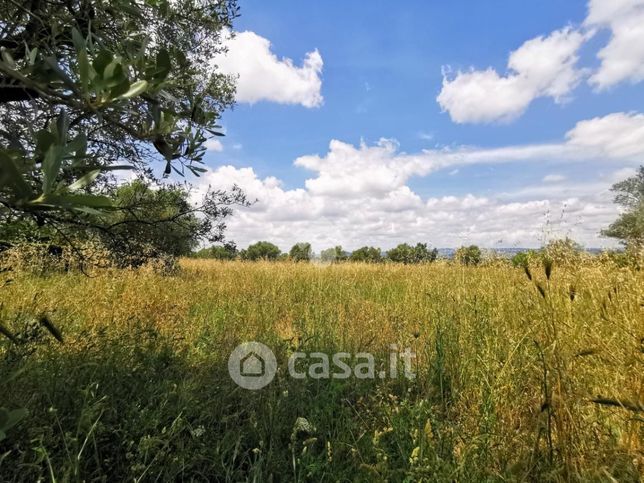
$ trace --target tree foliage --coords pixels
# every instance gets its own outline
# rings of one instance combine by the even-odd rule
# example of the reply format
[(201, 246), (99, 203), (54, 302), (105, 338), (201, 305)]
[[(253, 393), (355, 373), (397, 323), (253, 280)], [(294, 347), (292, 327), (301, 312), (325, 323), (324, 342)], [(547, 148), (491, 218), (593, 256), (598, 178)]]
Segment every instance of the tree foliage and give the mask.
[(261, 241), (250, 245), (245, 249), (240, 252), (240, 258), (243, 260), (257, 261), (258, 260), (276, 260), (281, 254), (281, 250), (275, 245), (267, 241)]
[(426, 263), (435, 261), (438, 255), (438, 251), (436, 248), (429, 250), (427, 244), (417, 243), (416, 246), (412, 246), (406, 243), (403, 243), (392, 249), (387, 252), (387, 258), (394, 262), (398, 263), (409, 264)]
[(511, 261), (512, 265), (516, 268), (524, 268), (529, 266), (530, 256), (530, 252), (518, 252), (512, 256)]
[(289, 254), (290, 259), (297, 262), (306, 261), (306, 262), (310, 261), (313, 255), (312, 249), (310, 243), (301, 242), (296, 244), (290, 249)]
[(349, 258), (351, 261), (360, 262), (365, 262), (374, 263), (382, 261), (382, 256), (380, 248), (372, 247), (368, 246), (364, 246), (352, 252)]
[(164, 174), (190, 172), (197, 175), (205, 170), (201, 165), (208, 136), (221, 135), (217, 121), (222, 111), (233, 104), (234, 84), (231, 78), (217, 73), (210, 61), (213, 55), (224, 50), (221, 39), (228, 31), (238, 11), (234, 0), (147, 0), (140, 2), (121, 0), (106, 2), (95, 0), (28, 0), (24, 2), (4, 2), (0, 14), (0, 167), (0, 222), (59, 232), (96, 224), (98, 213), (122, 209), (109, 194), (116, 184), (113, 171), (128, 168), (148, 177), (154, 177), (154, 164), (158, 162)]
[(335, 263), (348, 260), (349, 256), (349, 253), (343, 250), (342, 246), (337, 246), (320, 251), (320, 259), (325, 262)]
[(227, 242), (220, 245), (216, 245), (198, 250), (192, 255), (196, 258), (207, 258), (219, 260), (235, 260), (239, 254), (235, 242)]
[(190, 203), (190, 191), (184, 185), (152, 185), (141, 180), (137, 180), (117, 187), (113, 196), (115, 209), (98, 217), (95, 227), (101, 227), (97, 231), (106, 247), (117, 257), (122, 260), (134, 260), (133, 264), (140, 264), (147, 258), (162, 255), (177, 257), (189, 255), (203, 239), (212, 243), (222, 241), (225, 228), (224, 220), (232, 213), (231, 205), (244, 203), (244, 194), (237, 190), (226, 192), (209, 192), (199, 204)]
[(636, 248), (644, 247), (644, 166), (640, 166), (638, 173), (634, 176), (613, 185), (612, 190), (615, 194), (614, 202), (624, 207), (624, 212), (607, 229), (602, 232), (603, 235), (621, 240), (624, 244)]
[(477, 265), (481, 262), (482, 258), (482, 253), (479, 247), (475, 245), (471, 245), (469, 246), (465, 246), (459, 247), (456, 251), (454, 255), (455, 260), (465, 265)]

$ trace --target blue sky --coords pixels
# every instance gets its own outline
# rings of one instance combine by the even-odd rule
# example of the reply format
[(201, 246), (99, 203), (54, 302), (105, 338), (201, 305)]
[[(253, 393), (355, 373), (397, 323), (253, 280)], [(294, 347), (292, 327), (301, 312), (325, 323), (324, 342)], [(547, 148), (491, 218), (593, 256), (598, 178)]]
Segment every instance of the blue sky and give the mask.
[(227, 57), (212, 60), (220, 71), (239, 76), (237, 106), (222, 116), (227, 135), (220, 143), (213, 142), (206, 159), (211, 170), (199, 183), (225, 188), (235, 181), (259, 202), (249, 209), (239, 210), (230, 224), (229, 236), (241, 245), (269, 238), (285, 249), (297, 241), (311, 241), (317, 250), (336, 244), (352, 249), (368, 243), (387, 248), (401, 242), (426, 242), (439, 247), (475, 242), (485, 246), (537, 246), (548, 238), (572, 235), (588, 246), (611, 245), (597, 231), (617, 215), (608, 190), (612, 182), (630, 174), (644, 158), (644, 46), (644, 16), (644, 0), (436, 2), (312, 2), (240, 0), (241, 11)]

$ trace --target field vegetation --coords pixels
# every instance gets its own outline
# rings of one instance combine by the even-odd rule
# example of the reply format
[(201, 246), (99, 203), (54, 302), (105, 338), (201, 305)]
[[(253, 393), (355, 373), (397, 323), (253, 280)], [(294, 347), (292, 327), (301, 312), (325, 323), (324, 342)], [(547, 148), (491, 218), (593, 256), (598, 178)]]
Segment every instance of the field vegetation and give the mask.
[[(243, 250), (227, 237), (226, 223), (236, 209), (254, 204), (239, 186), (193, 191), (188, 183), (207, 171), (206, 152), (224, 133), (220, 116), (234, 104), (236, 76), (221, 72), (213, 59), (225, 53), (239, 10), (236, 0), (68, 0), (5, 1), (0, 12), (0, 430), (0, 481), (104, 482), (119, 481), (640, 481), (644, 470), (644, 280), (644, 167), (612, 188), (622, 213), (602, 234), (622, 241), (625, 251), (591, 257), (569, 239), (506, 259), (491, 257), (475, 245), (457, 249), (453, 260), (438, 260), (439, 252), (422, 240), (385, 250), (368, 244), (349, 253), (339, 245), (322, 250), (318, 259), (309, 243), (301, 240), (286, 253), (269, 241), (254, 241)], [(415, 378), (324, 379), (288, 377), (287, 361), (294, 352), (369, 352), (377, 357), (378, 370), (384, 369), (392, 346), (413, 350)], [(228, 372), (228, 356), (235, 347), (246, 341), (261, 341), (274, 351), (278, 364), (277, 376), (267, 387), (253, 392), (235, 385)], [(350, 234), (338, 232), (329, 238), (355, 243)]]
[[(484, 262), (478, 266), (441, 261), (422, 265), (345, 263), (337, 264), (225, 261), (184, 259), (171, 275), (148, 268), (95, 270), (91, 274), (17, 271), (3, 278), (2, 307), (3, 330), (12, 336), (0, 338), (0, 379), (5, 433), (0, 433), (0, 474), (5, 481), (286, 481), (639, 481), (644, 470), (644, 376), (644, 274), (597, 256), (570, 264), (533, 257), (516, 268), (506, 261)], [(293, 351), (372, 352), (378, 364), (386, 364), (390, 343), (414, 350), (416, 379), (290, 379), (285, 362)], [(233, 348), (245, 340), (262, 341), (276, 353), (279, 368), (276, 378), (263, 390), (250, 391), (237, 387), (227, 373), (227, 358)]]

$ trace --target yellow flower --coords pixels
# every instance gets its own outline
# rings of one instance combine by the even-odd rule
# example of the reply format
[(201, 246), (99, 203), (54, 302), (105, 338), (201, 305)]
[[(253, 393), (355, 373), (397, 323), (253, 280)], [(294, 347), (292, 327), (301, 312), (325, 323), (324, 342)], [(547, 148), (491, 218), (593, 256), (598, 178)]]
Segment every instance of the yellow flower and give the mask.
[(425, 436), (429, 442), (433, 440), (433, 436), (432, 425), (430, 419), (427, 419), (424, 429)]
[(420, 452), (420, 446), (419, 448), (418, 446), (414, 448), (409, 459), (409, 463), (412, 465), (418, 464), (417, 463), (419, 458)]

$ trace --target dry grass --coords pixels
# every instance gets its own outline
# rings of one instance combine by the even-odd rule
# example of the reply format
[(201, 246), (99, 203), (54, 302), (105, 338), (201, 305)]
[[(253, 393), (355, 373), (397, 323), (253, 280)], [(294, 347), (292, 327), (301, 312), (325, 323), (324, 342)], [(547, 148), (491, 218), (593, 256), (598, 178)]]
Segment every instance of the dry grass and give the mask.
[[(255, 263), (184, 260), (179, 274), (164, 277), (151, 271), (103, 271), (90, 278), (80, 274), (60, 274), (43, 277), (17, 273), (12, 284), (1, 289), (5, 325), (26, 342), (17, 347), (8, 341), (0, 341), (0, 373), (15, 376), (0, 386), (0, 406), (29, 408), (31, 416), (0, 445), (0, 474), (10, 480), (33, 480), (39, 477), (90, 481), (104, 476), (131, 479), (266, 480), (270, 478), (322, 481), (385, 480), (467, 480), (638, 481), (644, 470), (644, 426), (641, 405), (644, 400), (644, 273), (593, 261), (567, 267), (556, 263), (548, 280), (543, 266), (531, 266), (531, 282), (523, 271), (506, 266), (463, 267), (441, 262), (426, 266)], [(294, 381), (281, 369), (271, 385), (255, 394), (236, 388), (225, 373), (229, 351), (244, 340), (261, 340), (273, 348), (283, 369), (292, 350), (370, 352), (384, 356), (391, 343), (411, 347), (417, 354), (415, 381)], [(62, 332), (66, 343), (60, 344), (29, 323), (32, 317), (45, 313)], [(290, 437), (297, 417), (308, 418), (317, 432), (301, 443)]]

